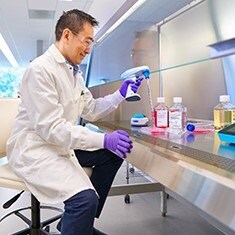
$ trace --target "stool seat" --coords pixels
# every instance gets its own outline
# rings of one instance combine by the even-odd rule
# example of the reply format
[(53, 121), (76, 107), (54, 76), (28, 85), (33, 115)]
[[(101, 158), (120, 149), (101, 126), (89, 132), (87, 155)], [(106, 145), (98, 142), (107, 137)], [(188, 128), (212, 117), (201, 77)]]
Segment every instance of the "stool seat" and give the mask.
[[(22, 190), (29, 191), (26, 186), (22, 179), (19, 178), (12, 170), (9, 164), (7, 163), (1, 166), (0, 167), (0, 186), (3, 187), (10, 188), (18, 190)], [(91, 176), (92, 172), (92, 168), (88, 167), (83, 167), (84, 170), (88, 176), (89, 177)]]
[(0, 167), (0, 186), (3, 187), (10, 188), (18, 190), (22, 190), (29, 191), (26, 186), (24, 182), (12, 171), (9, 164), (6, 164)]
[(85, 171), (89, 178), (91, 177), (92, 173), (92, 168), (90, 167), (83, 167), (84, 172)]

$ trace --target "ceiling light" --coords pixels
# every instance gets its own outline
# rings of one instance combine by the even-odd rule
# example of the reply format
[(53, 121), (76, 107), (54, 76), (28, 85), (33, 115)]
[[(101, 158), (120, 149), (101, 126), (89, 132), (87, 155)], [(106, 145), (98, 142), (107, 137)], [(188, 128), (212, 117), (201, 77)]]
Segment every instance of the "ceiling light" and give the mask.
[(105, 32), (96, 42), (97, 43), (98, 43), (104, 40), (104, 38), (105, 38), (115, 29), (125, 20), (135, 11), (147, 0), (140, 0), (138, 1), (124, 14)]
[(9, 62), (13, 67), (19, 67), (18, 63), (14, 57), (6, 42), (2, 36), (1, 32), (0, 35), (0, 49), (5, 56)]
[(32, 10), (28, 10), (29, 14), (29, 19), (54, 19), (55, 11), (51, 10), (34, 10), (30, 9)]

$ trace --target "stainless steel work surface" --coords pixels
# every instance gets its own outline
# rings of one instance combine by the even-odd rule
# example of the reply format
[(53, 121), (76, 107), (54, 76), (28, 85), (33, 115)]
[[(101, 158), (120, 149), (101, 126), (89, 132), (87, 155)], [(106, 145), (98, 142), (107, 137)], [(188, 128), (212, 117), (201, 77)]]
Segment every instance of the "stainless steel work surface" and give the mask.
[(199, 134), (186, 132), (178, 135), (170, 133), (158, 135), (148, 135), (142, 132), (140, 127), (132, 127), (128, 121), (122, 121), (118, 122), (99, 122), (95, 123), (101, 130), (109, 132), (119, 129), (125, 130), (130, 134), (133, 141), (133, 147), (132, 151), (128, 156), (126, 160), (165, 186), (172, 194), (197, 212), (210, 222), (227, 234), (235, 234), (235, 146), (224, 143), (220, 143), (216, 132), (204, 134)]

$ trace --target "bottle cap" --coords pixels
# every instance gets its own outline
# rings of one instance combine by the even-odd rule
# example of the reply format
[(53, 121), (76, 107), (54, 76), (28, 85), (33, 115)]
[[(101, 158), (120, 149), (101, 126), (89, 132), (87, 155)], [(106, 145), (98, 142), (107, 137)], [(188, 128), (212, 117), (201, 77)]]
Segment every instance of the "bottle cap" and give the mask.
[(182, 103), (182, 97), (174, 97), (173, 99), (173, 103)]
[(228, 95), (221, 95), (219, 98), (220, 102), (229, 102), (230, 100), (230, 96)]
[(188, 124), (186, 128), (187, 130), (193, 132), (195, 130), (195, 126), (192, 124)]
[(158, 97), (157, 99), (157, 103), (165, 103), (165, 98), (163, 97)]

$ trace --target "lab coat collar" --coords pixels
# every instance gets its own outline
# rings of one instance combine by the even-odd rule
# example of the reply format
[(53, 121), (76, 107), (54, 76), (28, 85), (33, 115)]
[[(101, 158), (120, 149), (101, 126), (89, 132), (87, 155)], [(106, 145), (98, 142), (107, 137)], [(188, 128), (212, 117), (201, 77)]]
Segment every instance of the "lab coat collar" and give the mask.
[(69, 69), (73, 68), (73, 75), (75, 76), (77, 73), (77, 71), (79, 75), (82, 75), (82, 71), (81, 71), (79, 66), (77, 64), (76, 66), (72, 65), (67, 61), (66, 60), (59, 50), (55, 45), (56, 44), (52, 44), (49, 49), (50, 52), (53, 56), (55, 60), (59, 63), (65, 63), (68, 67)]
[(70, 62), (66, 60), (66, 63), (71, 66), (73, 67), (73, 74), (74, 76), (78, 73), (76, 72), (80, 72), (81, 71), (79, 65), (74, 65), (70, 63)]
[(56, 44), (52, 44), (49, 49), (49, 50), (55, 59), (58, 63), (66, 63), (66, 61), (64, 57), (61, 53), (57, 48), (55, 45)]

